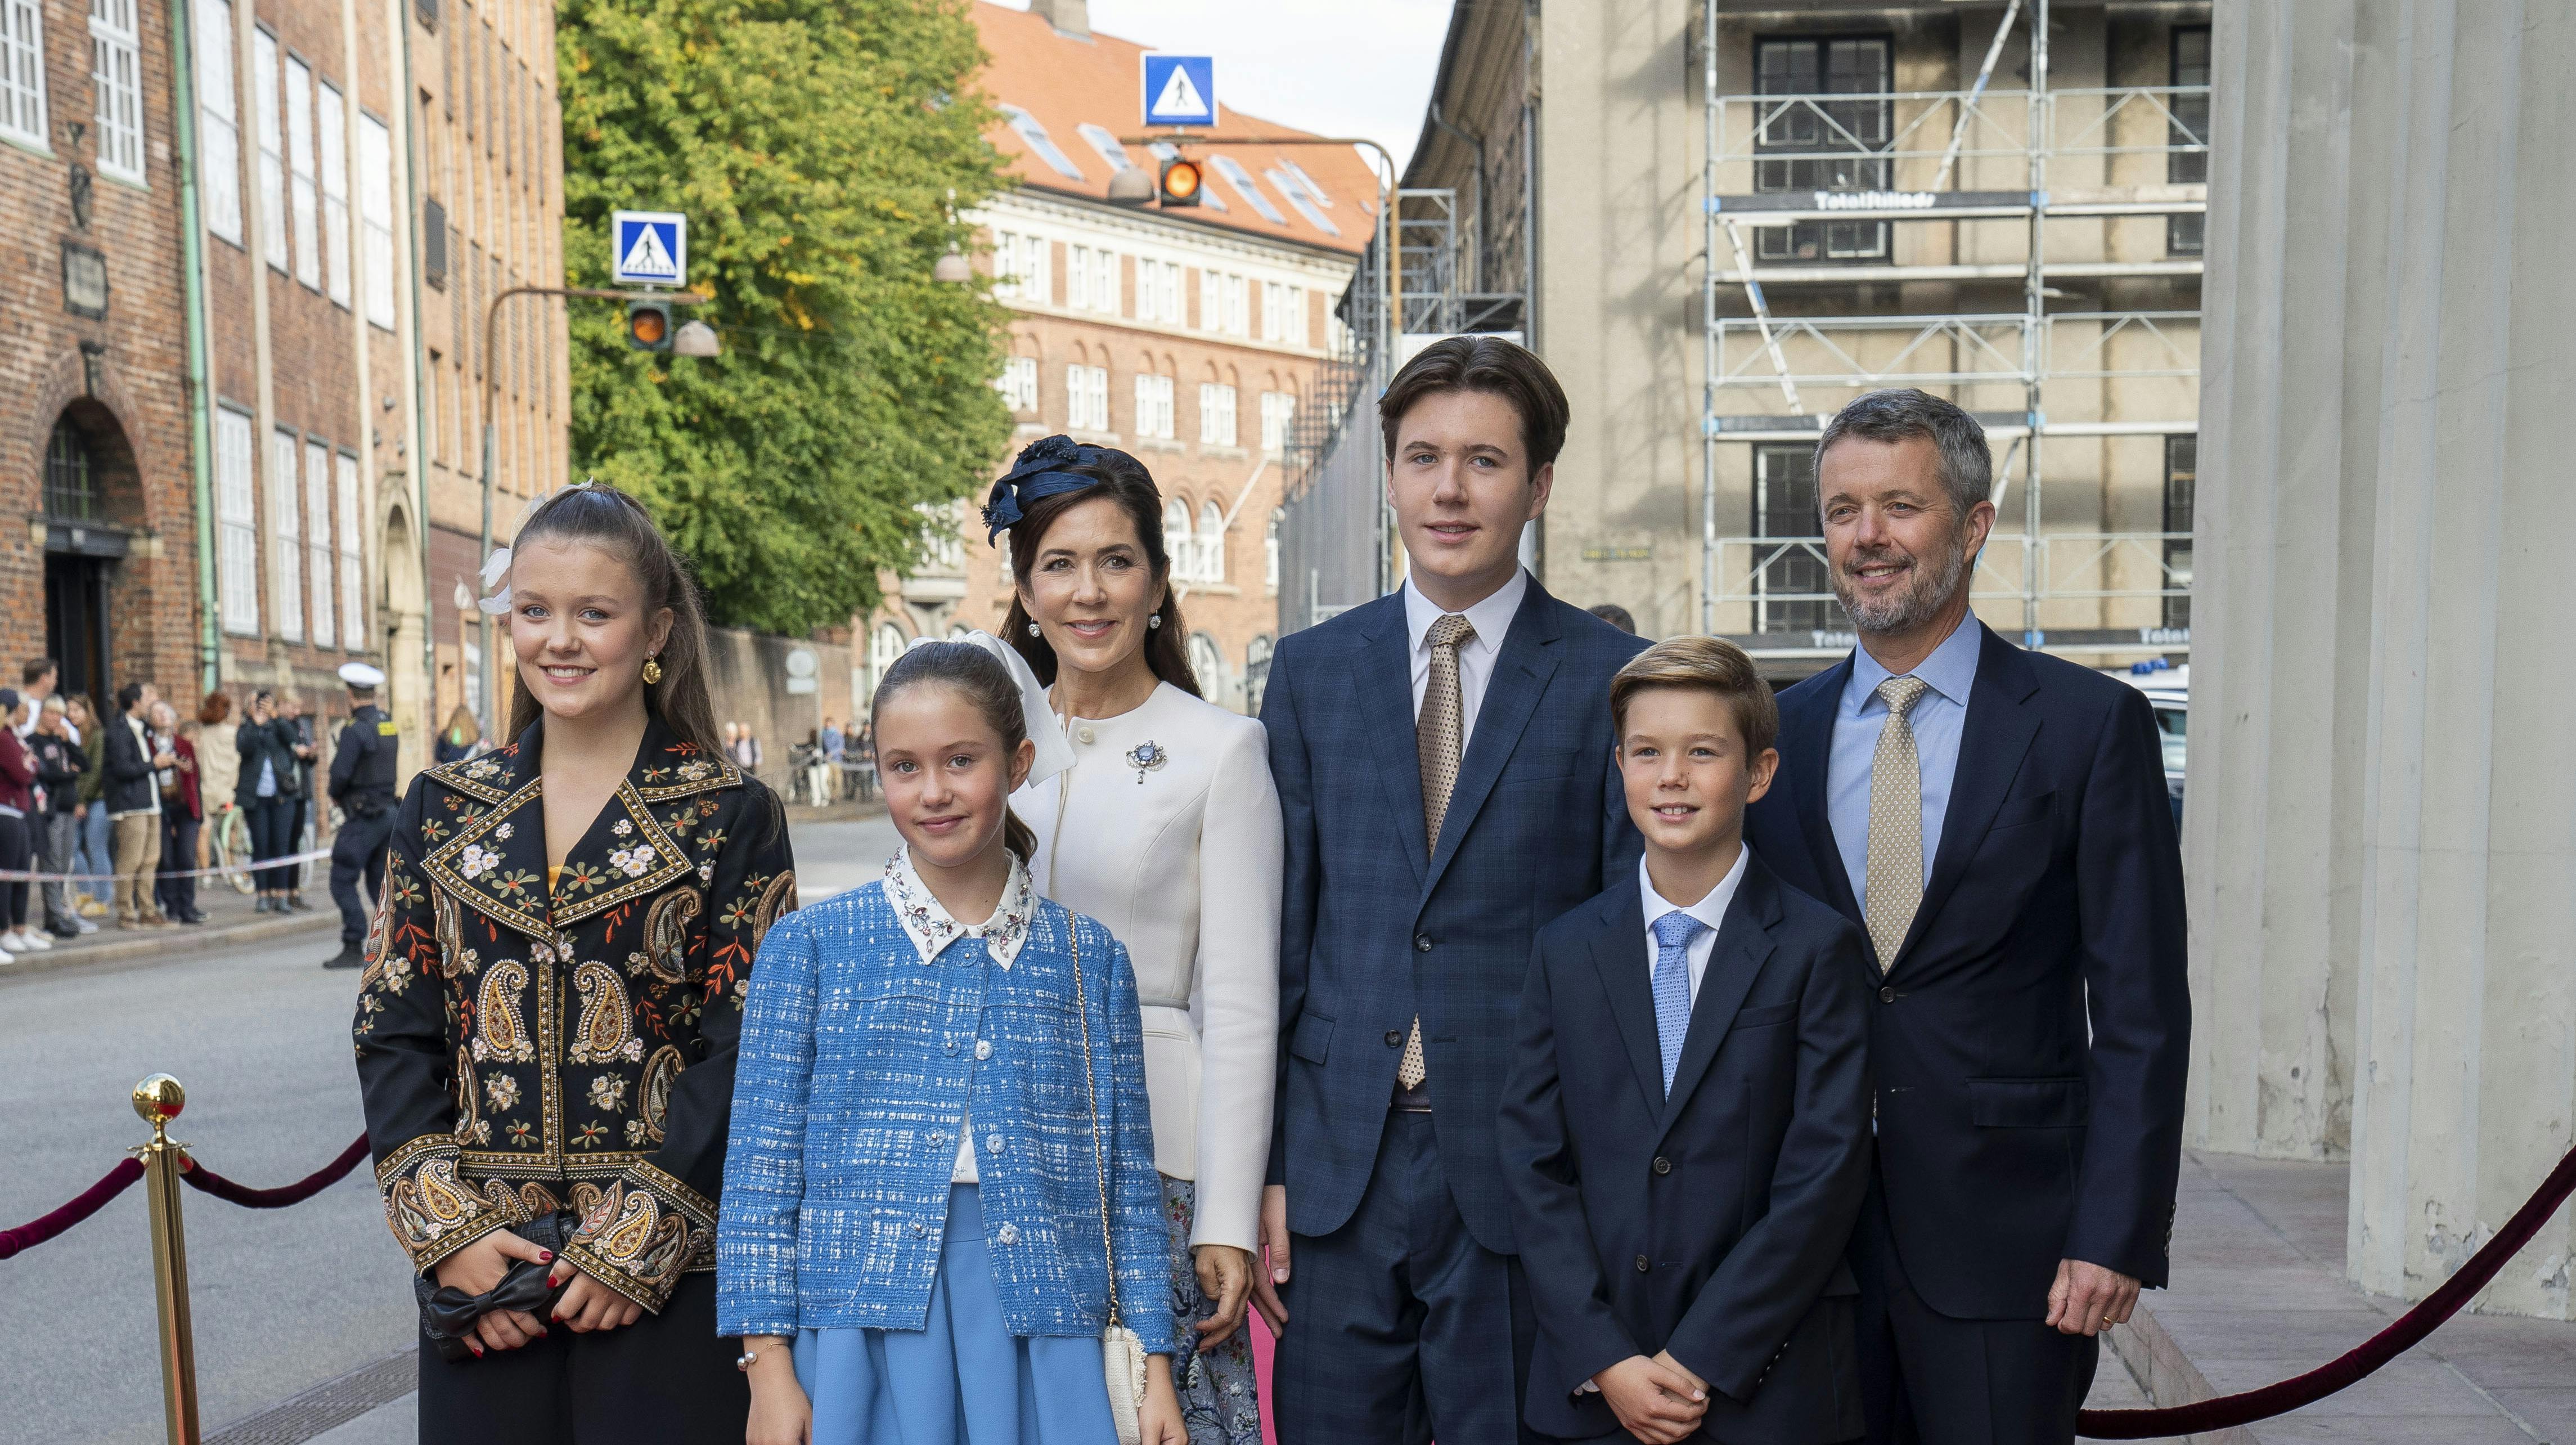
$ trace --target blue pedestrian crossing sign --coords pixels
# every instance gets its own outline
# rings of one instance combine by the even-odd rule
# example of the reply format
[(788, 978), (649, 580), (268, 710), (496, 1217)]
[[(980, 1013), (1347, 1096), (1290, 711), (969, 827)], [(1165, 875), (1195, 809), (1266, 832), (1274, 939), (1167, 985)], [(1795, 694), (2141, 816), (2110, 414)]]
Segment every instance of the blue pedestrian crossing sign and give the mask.
[(1213, 127), (1218, 123), (1217, 96), (1213, 81), (1212, 56), (1147, 53), (1142, 56), (1143, 123), (1148, 126), (1190, 126)]
[(613, 213), (612, 244), (613, 275), (616, 283), (676, 287), (686, 283), (686, 216), (676, 213), (620, 210)]

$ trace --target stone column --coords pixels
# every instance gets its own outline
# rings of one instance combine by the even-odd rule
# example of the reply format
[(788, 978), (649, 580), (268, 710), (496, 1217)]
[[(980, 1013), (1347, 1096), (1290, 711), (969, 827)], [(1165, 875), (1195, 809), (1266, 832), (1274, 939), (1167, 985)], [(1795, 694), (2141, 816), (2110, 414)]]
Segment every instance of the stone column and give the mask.
[[(2194, 979), (2200, 1018), (2193, 1133), (2209, 1147), (2331, 1157), (2348, 1099), (2352, 1174), (2347, 1266), (2365, 1288), (2420, 1297), (2455, 1270), (2568, 1150), (2576, 1085), (2576, 670), (2560, 666), (2565, 558), (2576, 538), (2568, 463), (2576, 438), (2576, 282), (2566, 263), (2576, 218), (2576, 164), (2556, 141), (2575, 117), (2576, 18), (2555, 7), (2474, 0), (2300, 0), (2219, 10), (2220, 113), (2207, 302), (2199, 657), (2188, 856), (2195, 910)], [(2568, 1317), (2568, 1226), (2563, 1214), (2485, 1296), (2488, 1309)]]

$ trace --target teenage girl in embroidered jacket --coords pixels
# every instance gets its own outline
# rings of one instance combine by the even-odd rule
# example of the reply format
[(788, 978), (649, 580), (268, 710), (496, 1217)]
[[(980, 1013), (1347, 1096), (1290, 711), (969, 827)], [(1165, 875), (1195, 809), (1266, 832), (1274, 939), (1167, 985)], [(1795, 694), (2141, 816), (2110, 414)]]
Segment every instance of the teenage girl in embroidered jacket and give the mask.
[(390, 1223), (416, 1269), (469, 1305), (448, 1352), (425, 1340), (420, 1367), (420, 1439), (510, 1445), (606, 1440), (694, 1445), (739, 1436), (749, 1405), (732, 1346), (714, 1331), (713, 1236), (743, 995), (762, 932), (795, 903), (790, 852), (777, 799), (716, 753), (696, 592), (643, 509), (611, 487), (558, 491), (521, 524), (504, 596), (518, 668), (509, 746), (419, 774), (398, 816), (354, 1019), (358, 1075)]
[(1151, 1356), (1140, 1420), (1144, 1445), (1187, 1445), (1169, 1366), (1175, 1330), (1134, 980), (1125, 949), (1099, 924), (1035, 895), (1025, 864), (1034, 841), (1006, 804), (1040, 756), (1026, 724), (1035, 678), (1016, 678), (1000, 645), (979, 634), (973, 641), (920, 644), (891, 667), (875, 694), (872, 723), (887, 805), (905, 843), (883, 879), (786, 918), (764, 943), (746, 1015), (719, 1236), (718, 1332), (742, 1336), (753, 1391), (749, 1445), (1116, 1445), (1100, 1337), (1114, 1310)]

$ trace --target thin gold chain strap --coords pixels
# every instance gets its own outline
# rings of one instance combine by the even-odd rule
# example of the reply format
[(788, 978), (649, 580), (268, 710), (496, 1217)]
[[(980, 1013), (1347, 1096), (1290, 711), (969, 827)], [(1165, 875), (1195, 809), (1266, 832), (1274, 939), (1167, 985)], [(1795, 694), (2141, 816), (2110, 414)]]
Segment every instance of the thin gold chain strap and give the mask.
[(1108, 1284), (1109, 1326), (1118, 1327), (1120, 1320), (1110, 1219), (1110, 1198), (1106, 1180), (1105, 1153), (1103, 1144), (1082, 971), (1078, 916), (1067, 910), (1069, 931), (1072, 941), (1072, 964), (1077, 993), (1077, 1016), (1081, 1023), (1086, 1089), (1089, 1096), (1095, 1159), (1095, 1173), (1099, 1191), (1105, 1263)]

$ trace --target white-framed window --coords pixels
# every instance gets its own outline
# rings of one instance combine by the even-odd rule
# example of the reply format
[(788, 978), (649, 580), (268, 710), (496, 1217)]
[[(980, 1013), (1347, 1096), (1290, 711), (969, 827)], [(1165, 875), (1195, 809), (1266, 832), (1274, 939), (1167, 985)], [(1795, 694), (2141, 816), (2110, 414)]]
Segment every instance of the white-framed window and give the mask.
[(224, 631), (236, 635), (257, 636), (261, 630), (257, 572), (259, 551), (253, 476), (254, 424), (251, 416), (220, 406), (214, 413), (214, 453), (219, 524), (217, 581)]
[(1082, 181), (1087, 179), (1077, 164), (1058, 147), (1042, 124), (1027, 111), (1017, 106), (1005, 103), (997, 106), (1011, 128), (1040, 160), (1068, 179)]
[(1169, 376), (1139, 374), (1135, 379), (1136, 418), (1135, 431), (1138, 436), (1171, 439), (1175, 434), (1174, 382)]
[(294, 241), (294, 275), (299, 282), (318, 293), (323, 289), (319, 227), (317, 160), (313, 121), (313, 78), (309, 65), (291, 54), (286, 57), (285, 112), (288, 136), (289, 185)]
[(339, 90), (325, 82), (318, 91), (319, 148), (323, 243), (328, 296), (343, 308), (352, 305), (349, 186), (344, 101)]
[(278, 634), (288, 641), (300, 641), (304, 634), (301, 528), (297, 492), (300, 446), (297, 433), (281, 428), (273, 433), (266, 494), (271, 550), (271, 594), (276, 613)]
[(1208, 331), (1220, 330), (1222, 314), (1222, 275), (1212, 270), (1202, 269), (1199, 273), (1199, 328)]
[(1067, 305), (1073, 309), (1096, 311), (1114, 315), (1120, 311), (1120, 281), (1117, 252), (1074, 244), (1068, 247), (1067, 282)]
[(363, 283), (367, 318), (372, 325), (390, 331), (396, 327), (395, 222), (391, 171), (390, 132), (385, 123), (362, 112), (359, 118), (359, 198), (362, 244)]
[(1239, 337), (1249, 337), (1249, 322), (1247, 298), (1248, 284), (1245, 278), (1237, 275), (1223, 276), (1222, 299), (1223, 332)]
[(1306, 288), (1292, 284), (1266, 281), (1262, 283), (1262, 340), (1302, 347), (1308, 344)]
[(233, 12), (230, 0), (197, 0), (196, 60), (200, 108), (200, 166), (207, 230), (237, 246), (243, 243), (239, 124), (233, 61)]
[(1219, 383), (1201, 383), (1199, 391), (1200, 425), (1199, 441), (1203, 444), (1231, 446), (1236, 444), (1237, 432), (1235, 387)]
[(964, 502), (954, 504), (918, 503), (915, 508), (921, 518), (920, 531), (920, 557), (925, 568), (950, 572), (962, 571), (965, 559), (962, 532)]
[(1201, 504), (1197, 531), (1200, 559), (1197, 576), (1202, 583), (1223, 583), (1226, 573), (1225, 537), (1226, 527), (1224, 513), (1215, 500), (1211, 498)]
[(1016, 297), (1043, 304), (1052, 303), (1052, 290), (1048, 283), (1048, 264), (1049, 244), (1044, 238), (1023, 233), (996, 231), (995, 236), (996, 294), (1005, 297)]
[(307, 548), (312, 587), (310, 633), (312, 642), (322, 648), (336, 645), (333, 591), (333, 534), (330, 504), (333, 487), (331, 452), (324, 443), (307, 440), (304, 450), (304, 495), (307, 517)]
[(253, 120), (258, 148), (259, 200), (263, 231), (262, 248), (266, 263), (280, 272), (287, 271), (289, 262), (284, 129), (280, 106), (280, 53), (277, 38), (263, 29), (253, 33)]
[(104, 174), (139, 185), (145, 182), (142, 128), (142, 83), (140, 75), (136, 0), (90, 0), (89, 31), (91, 35), (98, 171)]
[(1183, 324), (1181, 278), (1182, 267), (1177, 263), (1139, 258), (1136, 264), (1136, 311), (1138, 320), (1174, 325)]
[(1093, 122), (1083, 122), (1077, 126), (1078, 133), (1110, 166), (1114, 173), (1134, 168), (1133, 162), (1113, 132)]
[(1265, 586), (1268, 593), (1276, 594), (1279, 588), (1281, 569), (1281, 532), (1284, 519), (1284, 509), (1274, 508), (1269, 516), (1265, 537)]
[(1038, 361), (1033, 357), (1015, 356), (1006, 359), (1002, 373), (996, 384), (1011, 409), (1020, 412), (1034, 412), (1039, 410), (1038, 381)]
[(900, 627), (890, 621), (878, 625), (870, 638), (866, 686), (860, 702), (863, 707), (872, 703), (875, 690), (890, 669), (903, 656), (908, 644)]
[(1106, 432), (1109, 428), (1108, 407), (1108, 374), (1106, 368), (1070, 364), (1066, 369), (1068, 404), (1068, 429)]
[(1192, 582), (1198, 580), (1198, 551), (1191, 521), (1191, 511), (1185, 500), (1176, 497), (1167, 501), (1164, 511), (1165, 548), (1177, 580)]
[(41, 0), (0, 0), (0, 132), (40, 150), (50, 150)]
[(1265, 177), (1311, 225), (1337, 238), (1341, 233), (1339, 227), (1323, 214), (1313, 197), (1305, 191), (1302, 171), (1273, 167), (1264, 171)]
[(365, 546), (361, 512), (359, 461), (356, 457), (343, 453), (335, 455), (342, 633), (344, 645), (353, 652), (366, 650), (365, 611)]
[(1296, 399), (1293, 393), (1263, 392), (1260, 399), (1262, 449), (1277, 453), (1285, 449), (1293, 421)]
[(1218, 154), (1213, 157), (1213, 166), (1262, 218), (1275, 224), (1286, 225), (1286, 219), (1262, 191), (1257, 180), (1237, 161), (1229, 155)]

